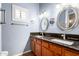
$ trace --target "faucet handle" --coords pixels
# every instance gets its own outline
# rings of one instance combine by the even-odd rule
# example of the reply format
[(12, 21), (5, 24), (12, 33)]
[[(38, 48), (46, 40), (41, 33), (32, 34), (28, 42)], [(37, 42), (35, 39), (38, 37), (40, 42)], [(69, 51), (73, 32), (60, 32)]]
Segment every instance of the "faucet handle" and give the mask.
[(66, 38), (64, 34), (61, 35), (65, 41)]

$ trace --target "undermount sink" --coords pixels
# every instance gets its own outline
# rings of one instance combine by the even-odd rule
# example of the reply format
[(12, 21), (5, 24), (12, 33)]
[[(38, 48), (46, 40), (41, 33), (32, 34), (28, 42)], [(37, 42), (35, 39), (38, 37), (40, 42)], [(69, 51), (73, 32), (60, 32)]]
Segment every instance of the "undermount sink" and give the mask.
[(34, 37), (42, 38), (43, 36), (38, 35)]
[(60, 43), (68, 45), (73, 45), (75, 43), (72, 41), (65, 40), (57, 39), (51, 39), (52, 42)]
[(42, 36), (38, 36), (40, 35), (34, 37), (45, 39), (43, 40), (46, 40), (49, 38)]

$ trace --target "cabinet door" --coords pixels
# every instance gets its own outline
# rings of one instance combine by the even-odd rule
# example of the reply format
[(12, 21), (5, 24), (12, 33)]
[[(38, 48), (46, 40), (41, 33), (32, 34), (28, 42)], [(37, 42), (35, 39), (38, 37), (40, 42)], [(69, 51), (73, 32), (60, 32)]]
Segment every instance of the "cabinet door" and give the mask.
[(35, 51), (35, 42), (32, 40), (31, 45), (33, 54)]
[(37, 56), (41, 56), (41, 45), (40, 45), (36, 43), (35, 46), (35, 53)]
[(53, 53), (54, 51), (54, 55), (57, 56), (61, 56), (62, 55), (61, 50), (62, 52), (62, 47), (58, 45), (54, 44), (50, 44), (49, 47), (49, 48)]
[(31, 38), (31, 44), (32, 52), (35, 53), (35, 49), (36, 39), (32, 37)]
[(42, 56), (46, 56), (46, 50), (43, 46), (42, 49)]
[(53, 56), (53, 53), (51, 51), (44, 47), (42, 47), (42, 56)]
[(46, 53), (48, 57), (49, 56), (53, 56), (53, 52), (51, 52), (51, 51), (47, 49), (46, 51), (48, 52)]
[(64, 49), (64, 55), (67, 56), (79, 56), (79, 52), (72, 50), (68, 48)]
[(69, 51), (65, 51), (64, 54), (66, 56), (76, 56), (76, 54), (74, 54), (74, 53)]

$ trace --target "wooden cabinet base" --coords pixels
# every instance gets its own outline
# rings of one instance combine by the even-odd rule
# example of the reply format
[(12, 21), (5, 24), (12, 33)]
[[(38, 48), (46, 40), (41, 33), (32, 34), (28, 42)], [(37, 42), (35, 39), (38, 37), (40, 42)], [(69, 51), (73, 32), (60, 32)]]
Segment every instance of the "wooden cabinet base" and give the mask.
[(38, 38), (31, 38), (32, 40), (31, 45), (33, 53), (38, 56), (79, 56), (79, 51), (75, 51), (69, 48), (56, 44), (45, 41)]

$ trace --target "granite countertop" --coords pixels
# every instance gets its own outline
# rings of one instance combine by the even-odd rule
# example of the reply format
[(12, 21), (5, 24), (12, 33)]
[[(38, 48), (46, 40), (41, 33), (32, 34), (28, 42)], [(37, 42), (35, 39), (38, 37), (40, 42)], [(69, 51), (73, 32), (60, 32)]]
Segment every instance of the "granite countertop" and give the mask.
[[(53, 42), (51, 41), (51, 39), (56, 39), (55, 37), (42, 37), (42, 36), (32, 36), (32, 37), (35, 37), (45, 41), (44, 40), (52, 43), (55, 43), (55, 44), (62, 45), (62, 46), (68, 47), (68, 48), (71, 48), (76, 50), (79, 51), (79, 41), (74, 41), (74, 44), (73, 45), (62, 44), (63, 43)], [(58, 38), (57, 39), (58, 39)]]

